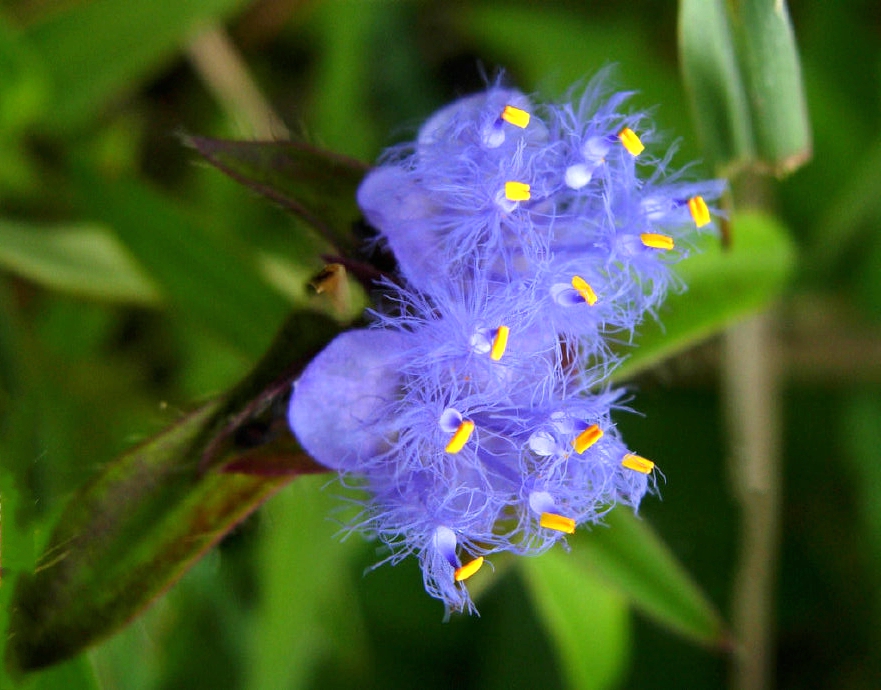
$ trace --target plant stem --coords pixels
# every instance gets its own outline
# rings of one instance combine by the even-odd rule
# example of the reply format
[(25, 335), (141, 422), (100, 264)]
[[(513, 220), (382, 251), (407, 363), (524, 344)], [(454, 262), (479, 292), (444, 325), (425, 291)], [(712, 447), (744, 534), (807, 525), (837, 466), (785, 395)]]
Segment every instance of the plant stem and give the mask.
[(733, 602), (733, 624), (738, 646), (732, 670), (731, 687), (735, 690), (764, 690), (771, 687), (774, 664), (774, 596), (779, 540), (780, 481), (778, 366), (776, 361), (775, 322), (773, 314), (765, 313), (734, 327), (724, 335), (722, 376), (731, 451), (730, 464), (732, 491), (740, 507), (742, 529), (739, 561), (735, 578)]

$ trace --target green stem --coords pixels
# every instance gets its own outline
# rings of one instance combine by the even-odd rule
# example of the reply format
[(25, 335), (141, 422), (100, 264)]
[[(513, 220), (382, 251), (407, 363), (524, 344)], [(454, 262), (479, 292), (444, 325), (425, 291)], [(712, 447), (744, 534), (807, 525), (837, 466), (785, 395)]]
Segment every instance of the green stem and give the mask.
[(734, 584), (733, 623), (738, 646), (732, 671), (731, 686), (734, 690), (763, 690), (772, 686), (771, 674), (774, 667), (774, 593), (778, 558), (780, 498), (780, 439), (778, 374), (775, 340), (775, 320), (772, 313), (765, 313), (730, 329), (724, 336), (723, 381), (731, 454), (730, 466), (733, 493), (741, 509), (741, 550)]

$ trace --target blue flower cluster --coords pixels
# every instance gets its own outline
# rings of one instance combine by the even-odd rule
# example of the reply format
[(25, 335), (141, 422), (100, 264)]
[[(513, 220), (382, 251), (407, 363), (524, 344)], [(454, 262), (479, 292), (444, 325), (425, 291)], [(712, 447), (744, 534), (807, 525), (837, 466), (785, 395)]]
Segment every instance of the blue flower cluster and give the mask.
[(601, 73), (573, 103), (536, 105), (520, 92), (496, 85), (445, 107), (427, 120), (413, 143), (391, 150), (363, 181), (357, 196), (363, 214), (398, 261), (400, 279), (383, 287), (389, 308), (375, 314), (372, 328), (342, 333), (313, 360), (295, 384), (288, 421), (303, 448), (321, 463), (357, 480), (368, 495), (353, 526), (380, 539), (388, 548), (386, 562), (418, 555), (427, 592), (444, 602), (448, 611), (474, 610), (465, 582), (492, 553), (540, 554), (584, 523), (594, 523), (619, 502), (635, 508), (654, 485), (654, 463), (628, 450), (609, 415), (622, 396), (608, 386), (608, 375), (619, 361), (609, 343), (629, 340), (636, 326), (659, 305), (674, 279), (669, 267), (686, 254), (696, 229), (711, 224), (709, 204), (721, 196), (721, 182), (689, 182), (669, 165), (672, 151), (659, 159), (648, 152), (653, 136), (645, 115), (619, 112), (630, 93), (607, 93)]

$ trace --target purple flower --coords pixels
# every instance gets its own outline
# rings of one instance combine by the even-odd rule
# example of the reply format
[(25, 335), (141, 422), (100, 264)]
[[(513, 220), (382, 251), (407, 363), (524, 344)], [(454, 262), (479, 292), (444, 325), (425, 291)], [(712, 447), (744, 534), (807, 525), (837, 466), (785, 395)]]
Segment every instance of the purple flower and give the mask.
[(721, 182), (690, 182), (670, 164), (671, 153), (653, 156), (647, 116), (621, 111), (629, 93), (608, 93), (601, 73), (573, 103), (535, 105), (523, 94), (497, 85), (443, 108), (423, 126), (413, 144), (391, 149), (361, 185), (357, 198), (366, 218), (398, 260), (399, 282), (383, 285), (385, 309), (373, 313), (372, 328), (342, 333), (311, 362), (294, 386), (288, 421), (304, 449), (318, 461), (355, 481), (367, 494), (351, 527), (379, 539), (387, 549), (386, 563), (418, 556), (426, 590), (453, 611), (474, 610), (465, 583), (492, 554), (505, 551), (526, 555), (541, 553), (584, 524), (596, 523), (619, 502), (637, 509), (643, 496), (654, 488), (654, 464), (628, 450), (610, 417), (621, 397), (606, 381), (618, 362), (609, 343), (629, 339), (646, 314), (652, 314), (676, 280), (670, 268), (690, 250), (697, 228), (710, 225), (711, 205), (722, 192)]

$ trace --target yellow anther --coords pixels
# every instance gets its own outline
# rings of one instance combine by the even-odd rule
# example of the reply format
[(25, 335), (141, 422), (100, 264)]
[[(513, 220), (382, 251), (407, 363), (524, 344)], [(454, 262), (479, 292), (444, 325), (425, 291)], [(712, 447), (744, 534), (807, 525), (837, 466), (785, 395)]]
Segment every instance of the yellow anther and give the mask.
[(597, 302), (597, 297), (595, 292), (592, 288), (581, 276), (575, 275), (571, 280), (571, 285), (587, 303), (589, 306), (593, 306)]
[(510, 201), (528, 201), (531, 197), (530, 188), (530, 184), (514, 181), (509, 181), (505, 183), (505, 197)]
[(633, 156), (637, 156), (646, 148), (634, 131), (627, 127), (625, 127), (618, 135), (621, 142), (628, 152), (630, 152)]
[(710, 215), (709, 210), (704, 200), (701, 196), (695, 196), (687, 201), (688, 208), (695, 223), (698, 228), (702, 227), (710, 222)]
[(540, 526), (546, 528), (570, 534), (574, 534), (576, 525), (574, 520), (554, 513), (545, 512), (540, 515)]
[(626, 468), (645, 474), (651, 473), (654, 467), (654, 463), (646, 458), (633, 454), (628, 454), (624, 456), (621, 464)]
[(473, 432), (475, 427), (474, 422), (470, 420), (463, 420), (444, 449), (448, 453), (455, 454), (461, 451), (464, 446), (469, 439)]
[(603, 435), (603, 430), (595, 424), (590, 426), (580, 433), (572, 442), (572, 444), (578, 454), (582, 454), (599, 440)]
[(484, 562), (484, 557), (480, 556), (455, 570), (454, 578), (456, 582), (464, 581), (476, 573), (482, 566)]
[(501, 359), (507, 347), (509, 332), (509, 327), (503, 325), (499, 327), (493, 340), (492, 346), (490, 354), (491, 359), (497, 361)]
[(520, 128), (526, 128), (530, 120), (530, 114), (523, 110), (510, 105), (506, 105), (500, 117), (507, 122)]
[(642, 244), (647, 247), (663, 250), (671, 250), (674, 246), (674, 242), (673, 238), (667, 235), (652, 233), (642, 233), (640, 237)]

